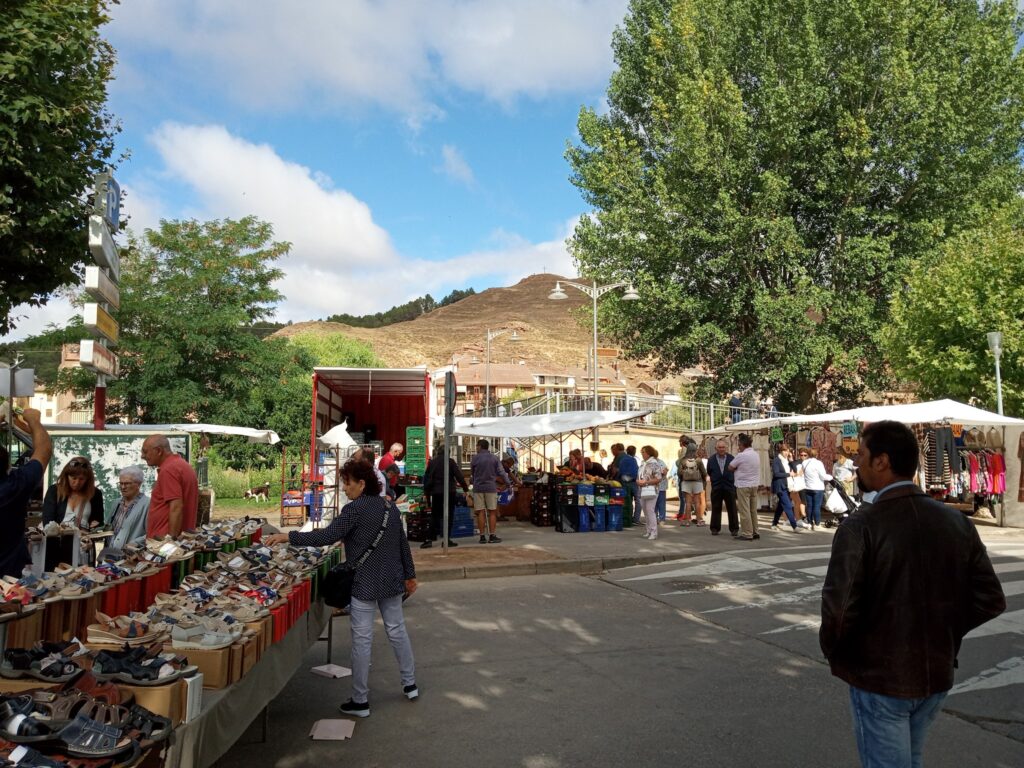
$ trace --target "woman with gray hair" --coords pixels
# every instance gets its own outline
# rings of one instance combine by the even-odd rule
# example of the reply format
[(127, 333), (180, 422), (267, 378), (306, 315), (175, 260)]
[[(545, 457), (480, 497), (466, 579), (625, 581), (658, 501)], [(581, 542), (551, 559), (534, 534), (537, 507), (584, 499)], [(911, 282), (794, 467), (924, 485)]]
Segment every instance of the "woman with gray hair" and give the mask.
[(107, 547), (112, 549), (123, 550), (126, 545), (140, 545), (145, 543), (147, 520), (150, 503), (150, 498), (141, 492), (141, 487), (144, 480), (144, 474), (141, 468), (133, 465), (120, 470), (118, 483), (121, 494), (121, 498), (113, 510), (109, 521), (114, 535)]

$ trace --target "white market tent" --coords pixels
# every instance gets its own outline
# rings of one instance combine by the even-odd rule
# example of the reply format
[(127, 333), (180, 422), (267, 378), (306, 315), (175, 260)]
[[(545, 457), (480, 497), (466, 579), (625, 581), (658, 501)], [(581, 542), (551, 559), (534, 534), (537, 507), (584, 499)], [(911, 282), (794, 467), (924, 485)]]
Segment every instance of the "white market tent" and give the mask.
[(166, 426), (172, 429), (192, 433), (202, 433), (222, 435), (241, 436), (246, 437), (249, 442), (273, 445), (280, 442), (280, 438), (274, 430), (261, 430), (243, 427), (208, 424), (179, 423)]
[(849, 422), (870, 423), (885, 420), (892, 420), (907, 424), (932, 423), (960, 424), (966, 426), (1024, 426), (1024, 420), (1004, 416), (949, 399), (901, 405), (859, 407), (822, 414), (809, 414), (763, 419), (752, 419), (725, 425), (714, 431), (736, 432), (753, 431), (779, 425), (837, 423)]
[(456, 417), (454, 434), (481, 437), (510, 438), (538, 438), (585, 431), (625, 421), (640, 419), (649, 414), (650, 410), (642, 411), (575, 411), (550, 414), (534, 414), (522, 416), (474, 418), (470, 417)]

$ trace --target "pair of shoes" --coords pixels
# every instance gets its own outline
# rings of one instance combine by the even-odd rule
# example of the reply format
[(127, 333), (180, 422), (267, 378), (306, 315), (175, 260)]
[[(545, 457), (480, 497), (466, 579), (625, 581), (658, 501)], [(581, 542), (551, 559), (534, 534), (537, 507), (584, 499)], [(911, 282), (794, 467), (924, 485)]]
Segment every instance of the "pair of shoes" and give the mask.
[(487, 538), (485, 535), (481, 534), (479, 538), (479, 543), (483, 544), (487, 543)]
[(491, 534), (489, 538), (489, 543), (501, 543), (502, 539), (496, 535), (492, 534)]
[(431, 548), (433, 545), (433, 541), (431, 540), (425, 540), (420, 546), (421, 549)]
[(363, 718), (370, 716), (369, 702), (357, 703), (350, 699), (339, 706), (339, 711), (343, 714)]
[(448, 546), (451, 547), (457, 547), (458, 543), (451, 539), (448, 539)]
[(412, 684), (403, 687), (403, 692), (407, 699), (414, 700), (418, 698), (419, 694), (418, 688), (416, 684)]
[(756, 540), (761, 538), (759, 534), (758, 533), (754, 533), (753, 535), (752, 533), (752, 539)]
[(739, 534), (734, 536), (735, 539), (742, 541), (753, 541), (753, 537), (743, 534)]

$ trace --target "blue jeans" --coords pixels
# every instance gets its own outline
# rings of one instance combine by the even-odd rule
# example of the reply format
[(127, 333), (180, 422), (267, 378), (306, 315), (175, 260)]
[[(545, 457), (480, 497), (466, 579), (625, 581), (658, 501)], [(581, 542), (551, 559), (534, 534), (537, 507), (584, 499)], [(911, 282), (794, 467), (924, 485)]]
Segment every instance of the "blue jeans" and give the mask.
[(352, 667), (352, 701), (360, 703), (367, 702), (369, 693), (368, 678), (370, 668), (374, 620), (378, 607), (380, 612), (388, 639), (398, 662), (402, 687), (415, 684), (415, 664), (410, 640), (405, 627), (401, 594), (376, 601), (365, 601), (352, 597), (350, 608), (352, 647), (351, 651)]
[(778, 498), (778, 503), (774, 512), (772, 525), (778, 525), (782, 512), (784, 512), (790, 525), (795, 529), (797, 528), (794, 512), (794, 508), (788, 490), (783, 486), (777, 486), (773, 489)]
[(810, 490), (805, 490), (806, 502), (806, 515), (808, 522), (816, 525), (820, 525), (821, 519), (821, 511), (824, 498), (824, 490)]
[(921, 768), (924, 739), (928, 728), (939, 712), (947, 692), (938, 693), (926, 698), (902, 699), (869, 692), (850, 686), (851, 709), (858, 750), (863, 768)]
[(661, 490), (658, 495), (656, 505), (656, 514), (659, 521), (663, 521), (666, 519), (667, 507), (667, 491)]

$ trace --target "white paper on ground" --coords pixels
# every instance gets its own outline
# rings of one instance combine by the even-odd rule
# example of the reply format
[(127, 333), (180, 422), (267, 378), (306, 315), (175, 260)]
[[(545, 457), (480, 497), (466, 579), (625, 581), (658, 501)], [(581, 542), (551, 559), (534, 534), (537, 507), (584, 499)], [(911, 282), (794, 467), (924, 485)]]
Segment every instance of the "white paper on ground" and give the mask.
[(333, 664), (326, 664), (311, 668), (311, 672), (318, 675), (330, 678), (341, 678), (351, 675), (351, 669)]
[(310, 733), (310, 737), (315, 740), (342, 740), (353, 737), (355, 721), (347, 719), (331, 719), (329, 720), (320, 720), (314, 723)]

